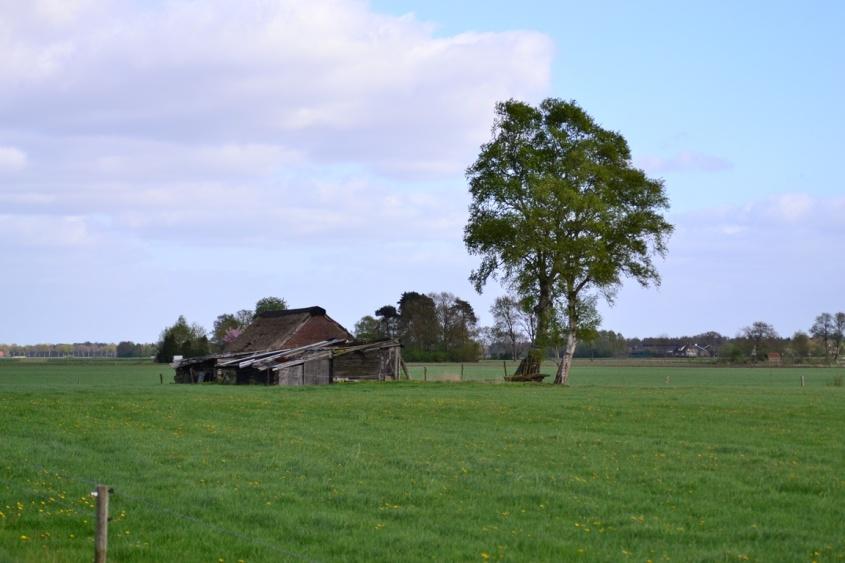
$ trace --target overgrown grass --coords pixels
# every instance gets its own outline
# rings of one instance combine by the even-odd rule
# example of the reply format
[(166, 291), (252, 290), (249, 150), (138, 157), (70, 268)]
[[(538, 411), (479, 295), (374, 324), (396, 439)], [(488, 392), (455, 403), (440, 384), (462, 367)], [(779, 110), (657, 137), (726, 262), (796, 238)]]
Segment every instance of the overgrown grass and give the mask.
[(82, 561), (93, 552), (93, 482), (114, 486), (109, 556), (115, 561), (443, 560), (764, 561), (845, 560), (842, 526), (845, 497), (845, 455), (841, 430), (845, 417), (845, 389), (828, 385), (836, 371), (808, 370), (808, 387), (799, 388), (797, 372), (754, 370), (602, 371), (580, 366), (574, 372), (570, 389), (541, 385), (412, 382), (285, 388), (159, 385), (158, 366), (0, 366), (0, 559), (31, 561)]

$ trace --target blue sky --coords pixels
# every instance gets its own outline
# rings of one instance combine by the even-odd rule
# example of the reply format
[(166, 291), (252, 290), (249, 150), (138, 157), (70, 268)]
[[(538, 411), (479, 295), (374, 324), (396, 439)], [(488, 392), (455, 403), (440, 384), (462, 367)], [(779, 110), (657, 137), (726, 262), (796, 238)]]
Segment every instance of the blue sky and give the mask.
[(209, 328), (217, 314), (249, 307), (266, 294), (285, 297), (291, 306), (321, 305), (346, 326), (407, 291), (450, 291), (472, 302), (485, 323), (498, 286), (476, 295), (466, 279), (474, 264), (460, 240), (468, 201), (463, 171), (489, 136), (494, 101), (512, 97), (535, 102), (550, 96), (576, 100), (601, 123), (626, 135), (637, 164), (666, 182), (676, 227), (659, 290), (624, 286), (613, 307), (603, 307), (604, 327), (632, 336), (718, 331), (731, 335), (756, 320), (770, 321), (784, 335), (807, 328), (819, 312), (844, 310), (842, 245), (845, 238), (845, 187), (839, 173), (844, 127), (845, 42), (839, 29), (845, 9), (835, 2), (700, 4), (668, 2), (424, 2), (380, 0), (149, 2), (94, 0), (41, 1), (0, 4), (0, 172), (1, 342), (152, 340), (180, 314)]
[(738, 203), (775, 193), (798, 191), (824, 195), (842, 195), (842, 184), (837, 182), (833, 171), (842, 149), (841, 134), (845, 118), (845, 107), (841, 102), (845, 85), (845, 44), (841, 32), (845, 6), (836, 2), (745, 2), (728, 4), (708, 2), (507, 2), (418, 2), (382, 0), (372, 6), (398, 14), (409, 12), (437, 24), (437, 33), (445, 35), (469, 30), (496, 31), (527, 29), (543, 32), (555, 41), (549, 94), (578, 101), (606, 126), (624, 132), (635, 154), (664, 155), (687, 150), (724, 159), (731, 166), (721, 174), (673, 175), (663, 170), (676, 211), (695, 209), (715, 203)]

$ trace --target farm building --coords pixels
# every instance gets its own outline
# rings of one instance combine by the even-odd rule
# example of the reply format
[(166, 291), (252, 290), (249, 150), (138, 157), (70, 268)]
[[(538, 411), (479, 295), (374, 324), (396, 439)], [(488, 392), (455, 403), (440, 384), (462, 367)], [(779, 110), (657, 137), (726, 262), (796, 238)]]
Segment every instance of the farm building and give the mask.
[(697, 357), (715, 357), (716, 354), (711, 346), (701, 346), (697, 344), (683, 344), (679, 346), (672, 343), (667, 343), (663, 344), (640, 344), (629, 347), (629, 355), (633, 357), (684, 357), (688, 358)]
[(674, 350), (673, 354), (677, 357), (710, 357), (714, 356), (711, 346), (700, 346), (696, 343), (691, 345), (684, 345)]
[(381, 381), (398, 379), (404, 364), (401, 358), (401, 346), (396, 340), (384, 340), (373, 342), (357, 342), (347, 330), (327, 315), (324, 309), (317, 307), (262, 313), (220, 354), (174, 361), (176, 383), (192, 383), (215, 382), (229, 384), (300, 385), (328, 384), (340, 381), (373, 380)]

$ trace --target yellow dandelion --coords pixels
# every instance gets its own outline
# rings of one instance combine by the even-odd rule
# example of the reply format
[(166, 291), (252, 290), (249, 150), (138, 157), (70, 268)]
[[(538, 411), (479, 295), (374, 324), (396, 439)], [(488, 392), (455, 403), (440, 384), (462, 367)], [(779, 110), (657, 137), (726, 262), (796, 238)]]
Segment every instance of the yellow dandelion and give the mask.
[(482, 559), (486, 561), (489, 560), (490, 556), (488, 552), (484, 551), (480, 554), (482, 558)]
[(21, 541), (29, 541), (30, 539), (29, 537), (25, 535), (21, 535), (20, 538)]

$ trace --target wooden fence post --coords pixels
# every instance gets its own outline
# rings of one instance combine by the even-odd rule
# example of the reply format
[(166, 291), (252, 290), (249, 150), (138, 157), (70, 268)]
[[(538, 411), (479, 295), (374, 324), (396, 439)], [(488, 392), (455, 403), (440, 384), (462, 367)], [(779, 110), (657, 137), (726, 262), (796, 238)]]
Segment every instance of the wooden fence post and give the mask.
[(507, 365), (507, 361), (505, 360), (503, 360), (503, 366), (504, 376), (506, 377), (508, 376)]
[(160, 375), (160, 384), (164, 385), (163, 384), (163, 375), (162, 373), (158, 374)]
[(464, 374), (464, 364), (462, 361), (461, 366), (460, 379), (463, 380)]
[(109, 493), (109, 486), (98, 484), (96, 487), (96, 520), (95, 543), (95, 563), (106, 563), (107, 559), (108, 529), (108, 515)]
[(427, 367), (425, 366), (423, 366), (424, 370), (424, 381), (427, 381)]
[(801, 387), (803, 388), (805, 385), (805, 377), (803, 374), (800, 379)]

